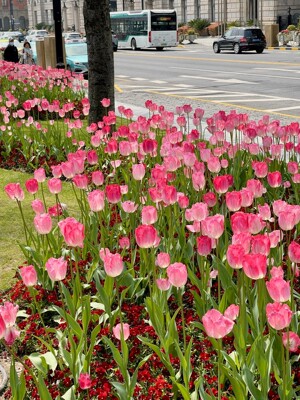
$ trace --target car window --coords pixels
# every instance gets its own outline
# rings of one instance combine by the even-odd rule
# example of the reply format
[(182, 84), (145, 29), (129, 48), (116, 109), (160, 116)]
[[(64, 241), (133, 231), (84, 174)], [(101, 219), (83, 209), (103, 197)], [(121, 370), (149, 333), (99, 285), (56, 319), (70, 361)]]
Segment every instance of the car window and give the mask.
[(80, 43), (73, 46), (66, 46), (66, 55), (69, 56), (87, 55), (87, 45), (84, 43)]
[(231, 29), (229, 30), (226, 32), (225, 32), (224, 36), (227, 37), (232, 36), (232, 30)]
[(237, 36), (238, 34), (238, 29), (232, 29), (231, 34), (231, 36)]
[(251, 29), (250, 31), (250, 29), (245, 31), (245, 37), (252, 38), (250, 37), (255, 38), (262, 38), (263, 36), (263, 34), (261, 30), (259, 29)]

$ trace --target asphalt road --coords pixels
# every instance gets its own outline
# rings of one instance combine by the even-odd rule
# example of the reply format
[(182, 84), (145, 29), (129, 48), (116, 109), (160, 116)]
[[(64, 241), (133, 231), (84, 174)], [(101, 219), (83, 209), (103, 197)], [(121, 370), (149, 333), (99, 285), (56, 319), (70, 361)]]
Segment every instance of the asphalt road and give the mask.
[(169, 109), (174, 110), (176, 105), (189, 104), (195, 107), (205, 108), (209, 115), (221, 109), (228, 110), (235, 109), (241, 112), (247, 112), (256, 118), (269, 113), (272, 119), (279, 119), (285, 122), (300, 121), (300, 51), (283, 51), (267, 50), (262, 54), (250, 52), (237, 55), (230, 51), (219, 54), (214, 54), (211, 47), (194, 44), (174, 48), (166, 49), (162, 52), (148, 49), (134, 52), (130, 50), (119, 50), (115, 55), (115, 69), (116, 99), (118, 103), (124, 103), (142, 107), (147, 99), (151, 99), (160, 105), (166, 105)]

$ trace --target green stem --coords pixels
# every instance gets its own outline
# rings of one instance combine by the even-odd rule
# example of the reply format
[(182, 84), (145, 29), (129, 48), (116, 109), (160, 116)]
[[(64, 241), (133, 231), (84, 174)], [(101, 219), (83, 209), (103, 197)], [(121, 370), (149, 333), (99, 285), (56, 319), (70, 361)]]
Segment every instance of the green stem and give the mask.
[(186, 335), (185, 324), (185, 320), (183, 304), (183, 289), (179, 288), (178, 289), (179, 300), (181, 312), (182, 325), (183, 339), (184, 351), (184, 355), (186, 352)]

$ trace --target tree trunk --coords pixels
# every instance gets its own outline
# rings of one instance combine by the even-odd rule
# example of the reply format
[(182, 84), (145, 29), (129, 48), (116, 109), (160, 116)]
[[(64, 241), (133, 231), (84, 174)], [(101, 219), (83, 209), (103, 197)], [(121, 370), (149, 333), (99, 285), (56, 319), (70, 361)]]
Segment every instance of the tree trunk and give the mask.
[(88, 73), (88, 95), (90, 103), (89, 123), (98, 122), (107, 114), (107, 110), (100, 103), (103, 98), (109, 98), (111, 102), (109, 110), (114, 110), (114, 65), (111, 28), (109, 6), (109, 0), (84, 0), (83, 11), (87, 43), (89, 68)]

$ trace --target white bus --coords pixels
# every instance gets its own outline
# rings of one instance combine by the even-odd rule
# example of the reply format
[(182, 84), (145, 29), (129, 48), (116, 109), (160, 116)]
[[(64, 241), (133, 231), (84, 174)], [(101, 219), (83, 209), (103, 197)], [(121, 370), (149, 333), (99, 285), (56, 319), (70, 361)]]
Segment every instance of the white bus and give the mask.
[(162, 51), (164, 47), (178, 46), (177, 29), (177, 15), (175, 10), (143, 10), (141, 11), (132, 11), (112, 12), (110, 13), (111, 21), (111, 28), (118, 37), (118, 48), (131, 48), (132, 50), (136, 50), (140, 48), (155, 48)]

